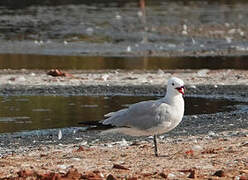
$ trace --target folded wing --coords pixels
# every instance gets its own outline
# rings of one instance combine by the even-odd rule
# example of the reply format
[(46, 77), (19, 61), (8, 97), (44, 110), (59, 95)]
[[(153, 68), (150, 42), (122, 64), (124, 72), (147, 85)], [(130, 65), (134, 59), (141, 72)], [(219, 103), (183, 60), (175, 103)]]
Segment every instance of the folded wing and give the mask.
[(144, 130), (155, 127), (156, 126), (161, 123), (165, 120), (169, 118), (167, 117), (166, 116), (166, 111), (168, 104), (164, 103), (159, 100), (155, 101), (151, 100), (152, 101), (145, 101), (137, 103), (132, 105), (128, 108), (119, 110), (120, 111), (110, 113), (104, 116), (108, 117), (110, 117), (103, 121), (103, 124), (110, 124), (119, 127), (124, 127), (122, 126), (135, 128), (137, 129)]

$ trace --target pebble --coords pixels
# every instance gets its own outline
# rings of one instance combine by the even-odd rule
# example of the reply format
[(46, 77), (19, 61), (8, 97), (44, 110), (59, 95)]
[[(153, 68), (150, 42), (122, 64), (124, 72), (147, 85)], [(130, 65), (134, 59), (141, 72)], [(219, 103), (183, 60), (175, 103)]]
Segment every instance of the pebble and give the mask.
[(172, 173), (170, 173), (167, 175), (167, 179), (176, 179), (176, 175)]
[(208, 134), (208, 136), (213, 137), (217, 136), (217, 134), (212, 131), (209, 131)]
[(58, 140), (61, 140), (62, 138), (62, 132), (63, 131), (59, 130), (58, 135)]
[(196, 89), (196, 86), (195, 85), (191, 85), (190, 88)]
[(117, 20), (121, 20), (123, 18), (118, 14), (117, 13), (116, 18)]
[(126, 50), (127, 52), (131, 52), (132, 48), (131, 50), (131, 46), (128, 46)]
[(196, 151), (200, 151), (203, 150), (203, 147), (199, 145), (194, 145), (192, 148), (192, 150)]
[(207, 73), (209, 73), (209, 70), (207, 69), (201, 69), (203, 70), (199, 70), (197, 73), (198, 76), (203, 77), (207, 76)]
[(58, 168), (65, 170), (67, 167), (67, 166), (63, 164), (62, 165), (58, 165), (57, 164)]

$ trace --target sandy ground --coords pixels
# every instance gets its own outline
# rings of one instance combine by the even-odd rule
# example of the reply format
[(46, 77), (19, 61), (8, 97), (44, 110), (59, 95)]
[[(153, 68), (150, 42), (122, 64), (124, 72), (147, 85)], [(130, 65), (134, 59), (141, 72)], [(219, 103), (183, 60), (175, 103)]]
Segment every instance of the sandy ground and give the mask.
[[(248, 179), (248, 132), (245, 123), (247, 120), (247, 114), (243, 113), (242, 118), (244, 125), (242, 129), (242, 123), (232, 131), (222, 131), (217, 134), (208, 130), (208, 125), (201, 127), (209, 133), (202, 133), (193, 135), (177, 136), (171, 136), (159, 140), (159, 150), (162, 157), (155, 157), (153, 153), (152, 139), (137, 142), (126, 140), (117, 141), (113, 137), (111, 141), (103, 142), (100, 140), (90, 144), (84, 141), (80, 142), (66, 143), (59, 141), (57, 143), (39, 144), (33, 146), (17, 144), (17, 140), (13, 140), (13, 152), (2, 154), (0, 161), (0, 178), (5, 179), (74, 179), (123, 179), (184, 179), (188, 178), (209, 179)], [(154, 86), (159, 88), (163, 87), (169, 77), (174, 76), (182, 78), (186, 83), (189, 94), (216, 94), (216, 92), (224, 96), (235, 96), (243, 99), (247, 99), (247, 93), (248, 74), (246, 71), (232, 70), (220, 70), (216, 71), (210, 70), (161, 71), (163, 70), (146, 72), (138, 71), (101, 71), (97, 72), (75, 71), (68, 71), (66, 76), (55, 77), (48, 75), (43, 71), (35, 71), (23, 70), (21, 71), (3, 70), (0, 77), (2, 95), (32, 94), (59, 94), (56, 88), (62, 89), (60, 95), (78, 92), (67, 88), (70, 87), (105, 87), (117, 86), (119, 91), (111, 92), (128, 93), (135, 93), (135, 86), (144, 87)], [(239, 114), (233, 115), (224, 114), (223, 118), (227, 117), (235, 122), (235, 118), (239, 118)], [(213, 115), (213, 119), (205, 116), (206, 120), (216, 120), (220, 121), (221, 115)], [(18, 146), (25, 146), (26, 150), (15, 151), (14, 148), (18, 149)], [(132, 87), (131, 90), (123, 90), (119, 87)], [(7, 140), (6, 143), (12, 141), (10, 136), (6, 136)], [(103, 92), (101, 90), (94, 92), (88, 92), (88, 94)], [(228, 87), (241, 87), (235, 90)], [(210, 87), (203, 90), (201, 88), (202, 86)], [(151, 89), (151, 92), (142, 91), (148, 93), (157, 92)], [(87, 91), (77, 93), (79, 94), (87, 93)], [(6, 148), (1, 144), (1, 150)], [(138, 93), (142, 92), (141, 88)]]
[(184, 80), (186, 85), (190, 86), (199, 85), (248, 85), (248, 72), (245, 70), (211, 70), (207, 69), (195, 70), (169, 70), (147, 71), (137, 70), (133, 71), (113, 70), (85, 71), (77, 71), (75, 70), (61, 71), (63, 75), (55, 77), (47, 74), (50, 71), (30, 70), (10, 70), (6, 69), (0, 71), (0, 81), (2, 85), (1, 88), (5, 86), (17, 86), (19, 85), (24, 86), (41, 87), (55, 86), (57, 85), (62, 87), (65, 86), (82, 86), (80, 85), (89, 86), (93, 85), (98, 86), (104, 85), (102, 86), (126, 86), (124, 85), (133, 86), (145, 85), (150, 86), (165, 86), (167, 82), (170, 77), (175, 76)]
[(155, 157), (154, 154), (152, 144), (145, 141), (135, 142), (136, 143), (123, 140), (118, 142), (89, 145), (86, 144), (82, 145), (71, 144), (65, 145), (45, 146), (41, 146), (27, 152), (9, 155), (2, 157), (0, 161), (1, 170), (0, 171), (0, 177), (7, 177), (14, 179), (36, 178), (45, 179), (45, 178), (52, 179), (56, 177), (72, 179), (104, 179), (184, 179), (188, 178), (199, 179), (248, 179), (248, 130), (240, 130), (239, 136), (227, 136), (228, 133), (223, 133), (218, 137), (214, 135), (200, 136), (182, 137), (165, 139), (159, 140), (159, 151), (160, 157)]

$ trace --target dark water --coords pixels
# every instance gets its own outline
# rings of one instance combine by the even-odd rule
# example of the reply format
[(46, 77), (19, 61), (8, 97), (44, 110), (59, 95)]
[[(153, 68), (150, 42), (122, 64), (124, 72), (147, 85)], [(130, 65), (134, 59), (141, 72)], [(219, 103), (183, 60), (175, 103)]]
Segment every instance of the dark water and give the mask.
[[(31, 130), (52, 128), (75, 127), (82, 126), (79, 122), (92, 121), (98, 121), (103, 119), (103, 115), (109, 112), (118, 110), (126, 107), (134, 103), (145, 100), (156, 99), (160, 97), (128, 96), (113, 96), (109, 97), (97, 96), (93, 96), (89, 97), (85, 96), (73, 96), (69, 97), (59, 96), (26, 96), (16, 97), (10, 96), (12, 97), (0, 97), (0, 132), (15, 132), (27, 130)], [(241, 104), (240, 102), (231, 101), (222, 99), (216, 99), (189, 97), (185, 97), (186, 105), (186, 115), (202, 114), (206, 114), (236, 110), (234, 105)]]
[(63, 69), (86, 70), (118, 69), (128, 70), (139, 69), (151, 70), (164, 69), (200, 69), (204, 68), (213, 69), (248, 69), (248, 56), (234, 57), (180, 57), (176, 58), (154, 57), (141, 58), (137, 57), (100, 57), (66, 56), (60, 56), (38, 55), (7, 54), (0, 54), (0, 69), (23, 69), (21, 68), (30, 69), (49, 69), (58, 68)]

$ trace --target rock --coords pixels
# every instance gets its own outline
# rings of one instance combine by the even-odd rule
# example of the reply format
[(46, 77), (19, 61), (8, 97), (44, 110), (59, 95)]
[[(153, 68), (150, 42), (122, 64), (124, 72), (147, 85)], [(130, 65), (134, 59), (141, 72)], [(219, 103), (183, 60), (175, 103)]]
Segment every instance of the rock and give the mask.
[(176, 179), (176, 175), (172, 173), (170, 173), (167, 175), (167, 179)]
[(223, 170), (220, 170), (216, 171), (213, 175), (213, 176), (224, 177), (225, 177), (225, 172)]
[(163, 172), (159, 173), (159, 177), (160, 175), (161, 177), (166, 179), (167, 178), (167, 174), (166, 174)]
[(50, 75), (54, 77), (60, 76), (69, 77), (73, 77), (73, 75), (68, 73), (62, 72), (61, 70), (57, 69), (52, 69), (48, 71), (47, 74), (48, 75)]
[(83, 146), (79, 146), (77, 150), (74, 151), (77, 152), (85, 151), (85, 148)]
[(199, 145), (194, 145), (192, 148), (192, 150), (196, 151), (200, 151), (203, 150), (203, 147)]
[(58, 140), (61, 140), (62, 138), (62, 132), (63, 131), (59, 130), (58, 135)]
[(114, 164), (113, 167), (114, 168), (116, 169), (129, 170), (129, 169), (123, 166), (118, 164)]
[(206, 77), (209, 72), (209, 70), (207, 69), (201, 69), (203, 70), (199, 70), (197, 73), (198, 76), (201, 77)]
[(248, 180), (248, 174), (247, 176), (243, 175), (239, 177), (239, 180)]
[(107, 180), (117, 180), (117, 178), (111, 174), (109, 174), (106, 179)]
[(196, 177), (196, 171), (195, 170), (191, 170), (189, 175), (188, 178), (190, 178), (195, 179)]
[[(85, 174), (81, 175), (80, 179), (95, 180), (102, 180), (103, 178), (98, 174), (91, 172), (86, 172)], [(80, 178), (76, 178), (74, 179), (78, 179)]]
[(79, 179), (82, 175), (83, 174), (79, 173), (77, 169), (72, 168), (70, 169), (69, 170), (66, 174), (65, 177), (73, 179)]
[(138, 180), (138, 178), (136, 177), (131, 177), (127, 178), (127, 180)]
[(24, 177), (25, 178), (26, 177), (35, 176), (36, 174), (37, 173), (31, 170), (24, 170), (17, 172), (17, 173), (19, 177)]

